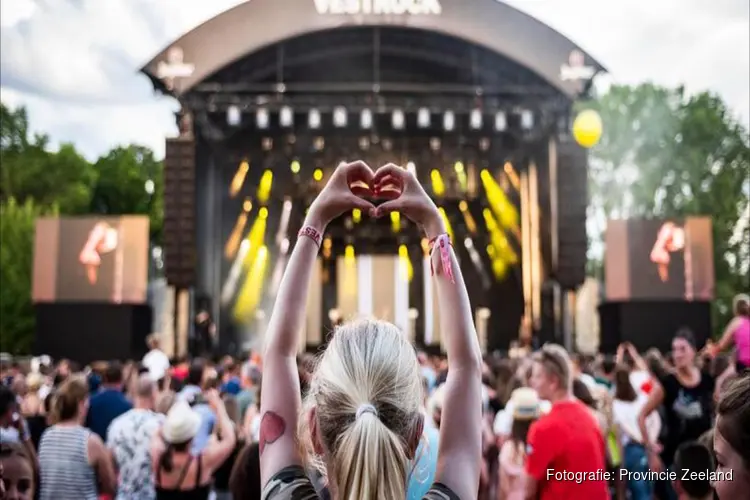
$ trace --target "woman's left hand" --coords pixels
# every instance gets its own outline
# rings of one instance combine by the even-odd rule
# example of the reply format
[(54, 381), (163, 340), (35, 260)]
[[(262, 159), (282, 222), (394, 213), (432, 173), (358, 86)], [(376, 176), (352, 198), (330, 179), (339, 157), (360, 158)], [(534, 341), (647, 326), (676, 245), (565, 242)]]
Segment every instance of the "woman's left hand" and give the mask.
[(352, 209), (359, 209), (369, 214), (375, 209), (374, 205), (362, 197), (367, 196), (373, 196), (372, 187), (372, 181), (374, 173), (367, 164), (362, 161), (356, 161), (351, 163), (343, 163), (338, 166), (325, 186), (311, 206), (307, 217), (306, 224), (322, 232), (331, 221)]

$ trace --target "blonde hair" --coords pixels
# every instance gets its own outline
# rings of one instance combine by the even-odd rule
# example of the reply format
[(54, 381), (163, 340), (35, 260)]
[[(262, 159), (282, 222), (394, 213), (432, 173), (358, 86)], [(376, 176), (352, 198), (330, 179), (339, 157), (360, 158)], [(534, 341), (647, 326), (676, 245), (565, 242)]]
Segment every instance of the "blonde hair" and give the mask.
[[(392, 498), (405, 498), (407, 477), (410, 464), (409, 448), (416, 440), (423, 419), (420, 411), (423, 393), (416, 353), (401, 331), (392, 324), (380, 321), (361, 321), (342, 325), (336, 331), (329, 345), (319, 360), (303, 407), (304, 417), (300, 419), (302, 444), (307, 446), (308, 461), (338, 486), (341, 499), (352, 500)], [(318, 438), (327, 452), (332, 470), (327, 471), (322, 457), (314, 454), (306, 417), (314, 408)]]
[(534, 354), (534, 361), (541, 364), (546, 372), (558, 379), (560, 388), (572, 391), (573, 382), (572, 369), (572, 363), (569, 354), (562, 346), (555, 344), (545, 344), (541, 349)]

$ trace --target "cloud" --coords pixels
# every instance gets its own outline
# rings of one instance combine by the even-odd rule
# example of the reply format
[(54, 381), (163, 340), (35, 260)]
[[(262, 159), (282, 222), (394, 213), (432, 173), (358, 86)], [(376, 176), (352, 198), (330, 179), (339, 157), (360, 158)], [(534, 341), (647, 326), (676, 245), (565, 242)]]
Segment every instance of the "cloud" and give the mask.
[[(96, 156), (116, 144), (137, 140), (163, 154), (164, 137), (175, 132), (173, 100), (155, 97), (149, 81), (137, 69), (175, 38), (220, 12), (239, 4), (239, 0), (3, 0), (1, 6), (2, 29), (0, 33), (0, 75), (3, 102), (27, 105), (33, 128), (49, 133), (54, 141), (73, 141), (89, 156)], [(590, 0), (509, 0), (512, 5), (540, 19), (574, 40), (603, 63), (611, 72), (614, 82), (634, 83), (649, 80), (666, 85), (686, 84), (689, 91), (713, 90), (721, 94), (747, 124), (750, 111), (750, 9), (746, 0), (621, 0), (605, 2)]]

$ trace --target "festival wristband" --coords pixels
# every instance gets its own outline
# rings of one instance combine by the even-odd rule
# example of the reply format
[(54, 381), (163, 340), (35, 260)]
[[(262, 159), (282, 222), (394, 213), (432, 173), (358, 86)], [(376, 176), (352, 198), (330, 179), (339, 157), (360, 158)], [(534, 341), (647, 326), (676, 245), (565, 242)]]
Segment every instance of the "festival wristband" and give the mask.
[(320, 249), (321, 244), (322, 236), (320, 232), (311, 226), (305, 226), (298, 232), (298, 237), (307, 237), (313, 240)]
[[(453, 272), (450, 252), (450, 248), (452, 244), (448, 234), (442, 234), (429, 241), (430, 249), (430, 256), (436, 246), (439, 250), (443, 270), (452, 283), (455, 284), (455, 280)], [(434, 275), (434, 266), (431, 259), (431, 275)]]

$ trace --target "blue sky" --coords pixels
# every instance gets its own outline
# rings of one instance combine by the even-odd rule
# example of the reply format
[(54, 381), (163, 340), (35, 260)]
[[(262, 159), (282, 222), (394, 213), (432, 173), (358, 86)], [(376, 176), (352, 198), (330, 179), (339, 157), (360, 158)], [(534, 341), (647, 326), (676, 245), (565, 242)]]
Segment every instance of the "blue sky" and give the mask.
[[(135, 142), (152, 147), (159, 155), (163, 154), (164, 137), (175, 132), (173, 114), (176, 104), (169, 99), (155, 96), (147, 79), (136, 71), (165, 45), (200, 23), (241, 1), (231, 0), (2, 0), (0, 7), (0, 95), (6, 104), (27, 106), (34, 129), (50, 134), (53, 142), (72, 141), (91, 159), (117, 144)], [(613, 82), (634, 83), (649, 80), (666, 85), (685, 84), (689, 92), (710, 89), (720, 93), (746, 124), (750, 116), (750, 9), (747, 0), (512, 0), (507, 2), (547, 23), (575, 41), (607, 66)]]

